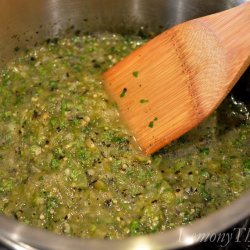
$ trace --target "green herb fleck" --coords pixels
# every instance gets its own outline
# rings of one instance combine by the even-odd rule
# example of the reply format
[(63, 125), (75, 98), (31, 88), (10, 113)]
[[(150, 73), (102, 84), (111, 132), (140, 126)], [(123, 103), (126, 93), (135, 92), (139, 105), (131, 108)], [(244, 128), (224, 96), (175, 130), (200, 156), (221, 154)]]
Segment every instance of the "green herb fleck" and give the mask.
[(210, 148), (201, 148), (200, 147), (199, 152), (204, 155), (209, 155), (210, 150), (208, 149)]
[(139, 76), (139, 72), (137, 71), (135, 71), (131, 74), (133, 74), (133, 76), (137, 78)]
[(248, 159), (249, 160), (245, 160), (243, 163), (243, 170), (245, 175), (249, 175), (250, 173), (250, 160)]
[(1, 180), (0, 189), (0, 194), (6, 192), (8, 192), (12, 190), (14, 186), (14, 182), (12, 180), (8, 179), (3, 179)]
[(134, 222), (133, 220), (130, 226), (130, 234), (131, 236), (135, 236), (140, 234), (139, 230), (140, 228), (140, 222), (136, 220)]
[(201, 176), (205, 178), (206, 179), (208, 179), (210, 176), (209, 172), (205, 170), (201, 170)]
[(150, 101), (146, 99), (141, 99), (140, 102), (142, 104), (148, 103)]
[(54, 159), (51, 160), (51, 169), (58, 169), (59, 165), (59, 161), (58, 160), (54, 158)]
[(46, 207), (46, 211), (48, 214), (51, 210), (52, 209), (56, 208), (57, 206), (58, 208), (59, 202), (58, 198), (54, 197), (48, 197), (47, 200)]
[(154, 126), (154, 122), (158, 120), (158, 116), (157, 118), (156, 116), (152, 122), (151, 120), (148, 126), (148, 127), (153, 128)]
[(124, 88), (120, 95), (121, 99), (123, 97), (125, 97), (127, 90), (127, 88)]
[(154, 121), (151, 121), (148, 126), (151, 128), (155, 127), (154, 126)]
[(111, 138), (111, 142), (119, 143), (120, 144), (129, 142), (128, 141), (128, 139), (123, 137), (119, 137), (113, 136), (115, 137)]

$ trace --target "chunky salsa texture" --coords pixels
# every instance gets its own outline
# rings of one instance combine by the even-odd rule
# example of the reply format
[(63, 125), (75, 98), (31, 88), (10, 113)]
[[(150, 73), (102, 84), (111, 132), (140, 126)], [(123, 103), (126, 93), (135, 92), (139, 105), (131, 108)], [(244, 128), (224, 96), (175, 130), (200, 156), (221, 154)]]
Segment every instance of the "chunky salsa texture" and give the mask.
[[(226, 100), (220, 108), (202, 124), (175, 142), (150, 157), (143, 156), (133, 143), (131, 136), (120, 121), (116, 105), (109, 99), (104, 90), (101, 75), (107, 69), (123, 57), (145, 42), (143, 38), (105, 33), (57, 40), (53, 38), (40, 47), (28, 52), (13, 62), (9, 63), (0, 75), (0, 211), (6, 215), (27, 224), (50, 230), (56, 233), (85, 238), (98, 238), (119, 239), (127, 237), (152, 233), (174, 228), (191, 222), (231, 202), (241, 195), (243, 191), (249, 188), (250, 178), (250, 126), (248, 109), (241, 103), (237, 104), (233, 97)], [(138, 102), (145, 106), (149, 101), (142, 97)], [(136, 77), (140, 78), (140, 72), (130, 72)], [(127, 98), (125, 92), (121, 98)]]

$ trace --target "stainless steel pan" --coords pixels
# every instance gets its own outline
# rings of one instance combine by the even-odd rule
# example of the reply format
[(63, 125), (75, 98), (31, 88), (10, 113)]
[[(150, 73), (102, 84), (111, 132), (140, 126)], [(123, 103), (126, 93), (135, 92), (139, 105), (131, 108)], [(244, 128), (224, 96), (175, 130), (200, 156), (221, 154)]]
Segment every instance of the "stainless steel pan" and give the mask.
[[(4, 65), (7, 61), (19, 55), (23, 50), (36, 46), (47, 38), (70, 35), (76, 32), (111, 31), (123, 33), (134, 32), (158, 32), (162, 29), (167, 28), (183, 21), (233, 7), (247, 0), (211, 0), (207, 1), (201, 0), (32, 0), (0, 0), (0, 67)], [(194, 233), (215, 233), (227, 228), (250, 214), (250, 192), (246, 192), (242, 197), (230, 205), (202, 219), (198, 220), (191, 225), (152, 235), (132, 238), (124, 240), (85, 240), (58, 236), (52, 233), (21, 224), (4, 216), (0, 216), (0, 239), (15, 249), (84, 249), (88, 250), (103, 249), (127, 249), (132, 250), (167, 249), (190, 245), (196, 242)]]

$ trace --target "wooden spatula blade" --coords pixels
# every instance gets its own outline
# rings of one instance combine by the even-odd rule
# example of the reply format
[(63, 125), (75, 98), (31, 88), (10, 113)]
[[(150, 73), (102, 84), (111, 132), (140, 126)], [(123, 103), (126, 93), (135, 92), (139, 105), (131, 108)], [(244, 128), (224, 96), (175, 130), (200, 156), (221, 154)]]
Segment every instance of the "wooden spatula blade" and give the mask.
[(104, 74), (106, 88), (118, 105), (121, 116), (132, 132), (138, 144), (145, 153), (149, 154), (154, 152), (175, 139), (179, 137), (202, 121), (217, 107), (231, 88), (233, 79), (229, 78), (228, 71), (230, 67), (226, 53), (216, 32), (207, 27), (203, 20), (198, 19), (177, 26), (161, 34), (131, 54)]
[[(117, 102), (122, 117), (129, 126), (142, 150), (146, 153), (151, 153), (175, 139), (190, 129), (202, 119), (202, 116), (207, 115), (200, 107), (200, 100), (194, 97), (195, 85), (193, 82), (195, 77), (192, 73), (195, 72), (195, 68), (189, 69), (190, 65), (183, 65), (183, 59), (189, 52), (182, 48), (179, 41), (175, 44), (176, 37), (171, 31), (163, 34), (154, 39), (150, 42), (130, 55), (110, 70), (105, 73), (106, 85), (108, 92), (112, 94), (113, 99)], [(201, 60), (201, 67), (205, 62)]]

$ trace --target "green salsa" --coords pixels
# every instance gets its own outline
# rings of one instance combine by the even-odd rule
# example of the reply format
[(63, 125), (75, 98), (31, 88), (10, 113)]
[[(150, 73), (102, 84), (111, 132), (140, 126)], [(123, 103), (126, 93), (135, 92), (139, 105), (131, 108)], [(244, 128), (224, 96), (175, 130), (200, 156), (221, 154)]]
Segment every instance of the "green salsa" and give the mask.
[[(233, 102), (226, 100), (220, 109), (202, 124), (175, 142), (150, 157), (142, 155), (132, 142), (132, 137), (120, 121), (116, 104), (109, 99), (104, 90), (101, 74), (126, 55), (146, 41), (139, 37), (104, 33), (50, 41), (42, 46), (26, 53), (25, 55), (10, 63), (0, 72), (0, 211), (5, 215), (27, 224), (50, 230), (56, 233), (85, 238), (98, 238), (119, 239), (127, 237), (152, 233), (174, 228), (191, 222), (214, 211), (236, 199), (250, 186), (250, 125), (248, 113), (240, 114), (242, 122), (236, 126), (233, 122), (228, 122), (231, 112), (238, 119)], [(142, 98), (137, 101), (145, 106), (149, 101)], [(156, 116), (148, 126), (152, 128), (157, 121)], [(139, 76), (140, 72), (131, 72), (135, 78)], [(126, 90), (122, 90), (121, 97), (126, 98)], [(220, 118), (220, 114), (228, 114), (224, 120)]]

